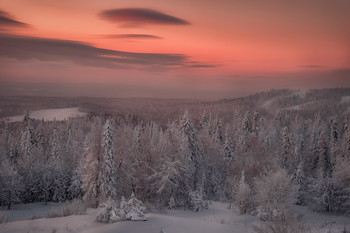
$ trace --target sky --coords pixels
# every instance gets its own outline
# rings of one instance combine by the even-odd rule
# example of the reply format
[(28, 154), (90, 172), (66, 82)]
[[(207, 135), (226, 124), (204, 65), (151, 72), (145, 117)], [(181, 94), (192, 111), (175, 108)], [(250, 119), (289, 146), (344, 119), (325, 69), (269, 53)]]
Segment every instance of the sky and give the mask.
[(297, 1), (251, 0), (247, 1), (235, 0), (176, 0), (127, 0), (0, 0), (0, 86), (3, 95), (28, 95), (87, 96), (120, 97), (199, 98), (210, 99), (229, 98), (247, 95), (256, 92), (282, 88), (303, 89), (333, 87), (350, 87), (350, 0), (311, 0)]

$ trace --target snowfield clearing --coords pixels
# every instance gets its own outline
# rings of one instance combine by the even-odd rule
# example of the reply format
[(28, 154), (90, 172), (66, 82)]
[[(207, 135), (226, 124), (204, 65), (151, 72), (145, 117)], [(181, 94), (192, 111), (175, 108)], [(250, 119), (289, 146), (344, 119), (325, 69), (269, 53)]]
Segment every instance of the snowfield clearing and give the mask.
[[(206, 233), (237, 233), (254, 232), (251, 227), (251, 224), (260, 222), (256, 217), (250, 216), (242, 216), (238, 215), (238, 210), (229, 210), (227, 203), (214, 202), (208, 209), (200, 212), (194, 212), (190, 210), (167, 210), (167, 214), (148, 214), (148, 221), (127, 221), (110, 224), (96, 222), (95, 218), (101, 209), (88, 209), (85, 215), (54, 218), (47, 218), (10, 222), (4, 224), (0, 224), (0, 232), (16, 233), (23, 232), (33, 233), (36, 232), (47, 232), (66, 233), (70, 232), (93, 233), (113, 233), (117, 232), (128, 233), (135, 233), (139, 232), (146, 233), (177, 233), (181, 232)], [(21, 219), (25, 216), (29, 219), (31, 219), (30, 211), (26, 211), (26, 205), (15, 205), (13, 210), (8, 213), (8, 217), (9, 221)], [(37, 203), (30, 206), (32, 213), (39, 213), (43, 214), (46, 210), (48, 212), (53, 208), (46, 208), (42, 203)], [(55, 206), (59, 208), (62, 205), (52, 203), (47, 206)], [(20, 208), (27, 213), (23, 215), (19, 212)], [(33, 211), (35, 205), (37, 210)]]
[[(9, 221), (15, 221), (2, 224), (0, 224), (0, 232), (13, 233), (25, 232), (29, 233), (40, 232), (46, 232), (67, 233), (71, 232), (90, 233), (114, 233), (118, 232), (127, 233), (135, 233), (139, 232), (146, 233), (183, 233), (187, 232), (192, 233), (251, 233), (255, 232), (253, 228), (254, 225), (259, 226), (260, 222), (256, 217), (248, 215), (239, 215), (236, 207), (230, 210), (227, 203), (213, 202), (208, 209), (200, 212), (195, 212), (188, 210), (169, 210), (164, 214), (148, 214), (148, 221), (127, 221), (110, 224), (100, 223), (95, 221), (95, 217), (101, 209), (88, 209), (85, 215), (54, 218), (46, 218), (31, 220), (16, 221), (24, 217), (31, 218), (30, 211), (39, 217), (38, 213), (43, 214), (54, 207), (58, 208), (62, 205), (55, 203), (50, 203), (46, 206), (41, 203), (29, 205), (15, 205), (13, 210), (8, 213)], [(295, 210), (302, 218), (309, 232), (332, 233), (340, 233), (344, 231), (344, 225), (348, 231), (350, 228), (350, 218), (342, 216), (322, 214), (313, 212), (306, 207), (296, 206)], [(24, 211), (27, 214), (21, 214), (20, 210)]]
[[(78, 107), (74, 108), (51, 109), (44, 109), (30, 112), (30, 117), (37, 120), (52, 121), (56, 120), (59, 121), (66, 120), (70, 118), (81, 117), (85, 117), (87, 113), (81, 112), (80, 112)], [(22, 121), (25, 115), (19, 115), (17, 116), (9, 117), (5, 118), (6, 123), (7, 122), (15, 122)]]

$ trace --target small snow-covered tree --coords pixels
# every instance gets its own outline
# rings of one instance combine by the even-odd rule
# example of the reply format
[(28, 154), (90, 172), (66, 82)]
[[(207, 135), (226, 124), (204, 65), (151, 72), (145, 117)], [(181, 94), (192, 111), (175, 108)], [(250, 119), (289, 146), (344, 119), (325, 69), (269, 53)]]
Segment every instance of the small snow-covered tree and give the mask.
[(52, 189), (53, 194), (52, 196), (52, 200), (57, 202), (57, 201), (61, 202), (66, 200), (67, 198), (67, 190), (69, 186), (68, 185), (69, 183), (68, 174), (64, 173), (64, 170), (54, 169), (53, 174), (53, 181), (52, 186), (53, 184), (53, 191)]
[(253, 128), (252, 123), (252, 115), (250, 111), (247, 111), (244, 117), (242, 126), (242, 130), (246, 132), (250, 132), (248, 133), (252, 132)]
[(70, 186), (69, 186), (68, 190), (67, 190), (69, 194), (68, 195), (69, 199), (80, 198), (82, 197), (83, 193), (81, 187), (83, 183), (82, 178), (82, 165), (79, 164), (75, 169), (71, 178)]
[[(286, 217), (293, 203), (295, 203), (297, 187), (288, 175), (287, 171), (283, 169), (277, 169), (276, 171), (272, 170), (266, 174), (256, 179), (255, 184), (256, 191), (255, 199), (256, 203), (264, 209), (268, 215), (268, 219), (281, 218)], [(281, 215), (276, 217), (276, 214)]]
[(236, 196), (236, 202), (238, 206), (241, 215), (242, 214), (246, 214), (250, 204), (250, 199), (251, 191), (249, 185), (246, 183), (245, 178), (244, 170), (243, 169), (242, 174), (239, 183), (238, 190)]
[(258, 112), (256, 110), (254, 113), (252, 125), (252, 131), (255, 132), (256, 135), (258, 135), (260, 130), (260, 117)]
[(200, 125), (201, 129), (208, 128), (210, 127), (208, 127), (209, 125), (209, 120), (206, 114), (206, 112), (203, 112), (203, 113), (200, 120)]
[(23, 189), (23, 185), (21, 177), (18, 173), (17, 169), (16, 168), (13, 164), (11, 164), (7, 158), (3, 158), (3, 161), (1, 161), (0, 170), (0, 203), (8, 206), (6, 207), (10, 210), (12, 204), (20, 201), (20, 193)]
[(44, 165), (42, 168), (39, 185), (40, 190), (39, 195), (40, 199), (46, 203), (52, 200), (52, 193), (54, 176), (53, 175), (53, 171), (49, 164)]
[(334, 210), (334, 183), (332, 179), (328, 177), (324, 177), (320, 176), (315, 179), (311, 179), (309, 187), (310, 188), (311, 200), (311, 204), (313, 208), (319, 210), (327, 212), (330, 212)]
[(305, 204), (306, 186), (306, 178), (304, 172), (304, 168), (303, 163), (304, 162), (300, 161), (295, 174), (294, 179), (295, 182), (297, 186), (297, 195), (296, 204), (299, 205), (303, 205)]

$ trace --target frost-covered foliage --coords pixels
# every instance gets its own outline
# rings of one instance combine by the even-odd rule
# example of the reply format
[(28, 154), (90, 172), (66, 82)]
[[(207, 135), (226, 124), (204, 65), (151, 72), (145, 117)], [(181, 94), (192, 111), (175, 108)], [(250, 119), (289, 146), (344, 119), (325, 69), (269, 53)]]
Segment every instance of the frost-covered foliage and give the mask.
[(190, 203), (189, 205), (192, 210), (196, 212), (198, 212), (202, 210), (203, 208), (207, 208), (208, 207), (208, 203), (207, 202), (203, 200), (203, 191), (201, 189), (197, 189), (197, 190), (190, 192)]
[(103, 209), (101, 211), (96, 217), (96, 221), (106, 223), (111, 223), (125, 220), (125, 214), (122, 210), (118, 208), (118, 203), (110, 198), (102, 205), (104, 205)]
[(137, 199), (133, 192), (130, 198), (127, 202), (123, 196), (121, 200), (120, 204), (110, 198), (104, 203), (104, 207), (101, 212), (97, 215), (96, 220), (100, 222), (109, 223), (128, 220), (133, 221), (147, 221), (146, 213), (146, 209), (141, 201)]
[(239, 183), (238, 190), (236, 196), (236, 202), (238, 206), (241, 215), (242, 214), (246, 214), (248, 209), (251, 205), (251, 190), (249, 186), (246, 182), (245, 179), (245, 175), (243, 170), (242, 173)]
[(296, 193), (297, 189), (295, 185), (284, 169), (279, 169), (275, 170), (270, 170), (267, 174), (260, 177), (256, 179), (256, 190), (255, 201), (260, 208), (267, 213), (267, 219), (284, 218), (289, 213), (291, 206), (295, 203), (296, 197)]
[(0, 203), (7, 205), (7, 208), (10, 209), (12, 204), (20, 202), (20, 194), (23, 189), (23, 184), (21, 181), (21, 177), (18, 172), (15, 166), (8, 161), (8, 159), (3, 159), (5, 160), (1, 161), (0, 168), (0, 199)]

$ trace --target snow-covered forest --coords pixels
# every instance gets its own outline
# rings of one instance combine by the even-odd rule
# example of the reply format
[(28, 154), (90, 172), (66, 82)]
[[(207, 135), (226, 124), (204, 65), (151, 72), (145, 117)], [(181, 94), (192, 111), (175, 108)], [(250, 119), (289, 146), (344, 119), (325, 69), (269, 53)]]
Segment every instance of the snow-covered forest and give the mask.
[(157, 208), (180, 208), (200, 212), (213, 201), (225, 202), (238, 207), (241, 214), (255, 215), (266, 221), (288, 218), (293, 215), (293, 206), (298, 205), (306, 206), (313, 211), (350, 214), (350, 89), (325, 89), (306, 92), (283, 90), (276, 90), (239, 99), (213, 102), (198, 102), (168, 109), (164, 114), (168, 118), (160, 117), (161, 111), (153, 116), (138, 112), (122, 115), (107, 111), (90, 113), (86, 117), (74, 118), (64, 121), (48, 121), (34, 120), (28, 111), (21, 122), (0, 122), (0, 205), (11, 210), (13, 204), (40, 202), (62, 202), (80, 198), (88, 207), (95, 208), (111, 199), (118, 202), (134, 193), (137, 198), (148, 205)]

